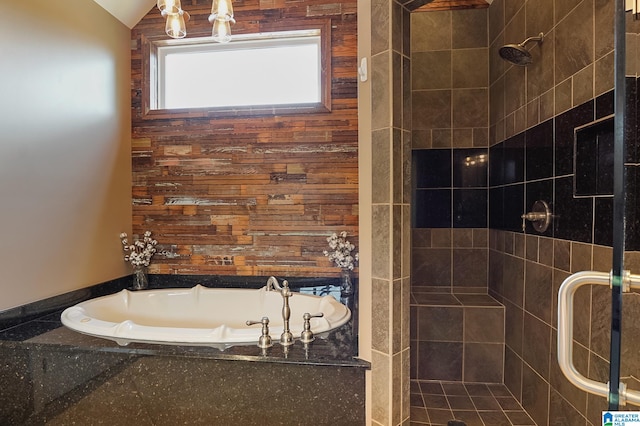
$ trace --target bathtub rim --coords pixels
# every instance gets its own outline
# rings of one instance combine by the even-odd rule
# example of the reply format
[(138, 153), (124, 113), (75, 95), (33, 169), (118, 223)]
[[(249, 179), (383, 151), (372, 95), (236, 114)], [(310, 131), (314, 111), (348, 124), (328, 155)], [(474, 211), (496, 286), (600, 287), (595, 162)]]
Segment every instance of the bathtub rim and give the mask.
[[(241, 330), (223, 326), (215, 328), (157, 327), (138, 324), (130, 320), (126, 320), (116, 323), (93, 318), (86, 315), (83, 306), (109, 298), (126, 297), (139, 297), (151, 293), (187, 293), (196, 294), (208, 292), (227, 291), (266, 292), (265, 287), (259, 288), (216, 287), (212, 288), (198, 284), (189, 288), (185, 287), (153, 288), (146, 290), (132, 291), (126, 288), (114, 293), (87, 299), (65, 309), (59, 317), (64, 326), (75, 332), (98, 338), (116, 342), (120, 346), (126, 346), (132, 343), (193, 346), (208, 346), (223, 350), (233, 346), (255, 345), (260, 334), (258, 325)], [(315, 335), (320, 338), (325, 338), (333, 331), (348, 323), (354, 317), (350, 307), (337, 301), (331, 295), (321, 296), (295, 292), (302, 297), (315, 298), (326, 301), (332, 307), (345, 310), (342, 314), (326, 318), (314, 319), (315, 323), (321, 323), (325, 324)], [(272, 327), (271, 332), (272, 339), (277, 342), (280, 332), (277, 327)], [(294, 332), (294, 338), (299, 339), (299, 330), (296, 336)], [(182, 337), (188, 335), (188, 340)]]

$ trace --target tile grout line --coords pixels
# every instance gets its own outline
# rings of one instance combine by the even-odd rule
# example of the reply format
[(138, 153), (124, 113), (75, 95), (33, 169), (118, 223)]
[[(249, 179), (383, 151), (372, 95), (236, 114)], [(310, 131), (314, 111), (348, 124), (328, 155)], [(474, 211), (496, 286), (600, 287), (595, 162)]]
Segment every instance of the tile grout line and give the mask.
[[(475, 412), (481, 423), (485, 426), (493, 426), (487, 424), (480, 414), (482, 412), (500, 412), (511, 426), (516, 426), (507, 413), (520, 413), (525, 415), (529, 420), (531, 425), (536, 425), (529, 415), (520, 404), (512, 393), (504, 384), (451, 382), (441, 381), (421, 380), (413, 379), (412, 381), (416, 384), (419, 390), (424, 409), (430, 422), (429, 425), (435, 426), (440, 424), (432, 422), (429, 412), (429, 408), (426, 403), (425, 396), (421, 383), (430, 383), (437, 384), (442, 392), (434, 394), (427, 393), (427, 395), (441, 396), (445, 398), (450, 416), (454, 419), (454, 411), (449, 401), (449, 397), (462, 396), (466, 396), (472, 403), (474, 410), (459, 409), (456, 411), (464, 411)], [(493, 401), (499, 408), (494, 410), (482, 410), (478, 409), (473, 399), (474, 396), (479, 397), (491, 397)], [(508, 398), (516, 402), (519, 409), (506, 409), (499, 403), (498, 398)], [(478, 386), (484, 385), (489, 394), (473, 395), (468, 386), (472, 384)], [(466, 394), (449, 393), (444, 385), (461, 385)], [(490, 385), (496, 385), (501, 386), (506, 393), (502, 392), (496, 393)], [(444, 410), (443, 408), (438, 408), (434, 407), (431, 409)]]

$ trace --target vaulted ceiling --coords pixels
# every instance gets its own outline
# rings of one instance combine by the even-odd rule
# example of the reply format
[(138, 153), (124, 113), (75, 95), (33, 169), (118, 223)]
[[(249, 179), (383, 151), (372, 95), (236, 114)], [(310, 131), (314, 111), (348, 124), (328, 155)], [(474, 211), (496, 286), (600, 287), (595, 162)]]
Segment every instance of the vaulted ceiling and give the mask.
[(123, 23), (129, 28), (133, 28), (156, 4), (156, 0), (93, 0), (98, 4)]

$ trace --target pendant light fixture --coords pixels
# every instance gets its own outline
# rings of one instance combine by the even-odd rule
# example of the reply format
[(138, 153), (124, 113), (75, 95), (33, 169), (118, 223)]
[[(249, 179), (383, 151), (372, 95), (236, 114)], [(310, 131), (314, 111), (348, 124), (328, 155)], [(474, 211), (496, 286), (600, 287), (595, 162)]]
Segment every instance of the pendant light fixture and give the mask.
[[(208, 18), (213, 27), (212, 34), (214, 41), (225, 43), (231, 41), (231, 30), (230, 25), (236, 22), (233, 16), (232, 0), (212, 0), (212, 4), (211, 13)], [(162, 16), (166, 19), (165, 31), (168, 36), (172, 38), (183, 38), (187, 35), (186, 26), (186, 22), (190, 20), (190, 15), (182, 9), (180, 0), (157, 0), (157, 6), (160, 11)]]
[(190, 17), (188, 13), (180, 9), (177, 13), (171, 13), (167, 14), (166, 19), (165, 31), (167, 35), (173, 38), (184, 38), (186, 35), (186, 27), (185, 20), (188, 21)]
[(211, 24), (213, 24), (212, 32), (212, 36), (215, 41), (223, 43), (229, 42), (231, 38), (231, 33), (230, 24), (237, 22), (233, 17), (233, 10), (231, 0), (212, 0), (212, 6), (211, 13), (208, 19)]

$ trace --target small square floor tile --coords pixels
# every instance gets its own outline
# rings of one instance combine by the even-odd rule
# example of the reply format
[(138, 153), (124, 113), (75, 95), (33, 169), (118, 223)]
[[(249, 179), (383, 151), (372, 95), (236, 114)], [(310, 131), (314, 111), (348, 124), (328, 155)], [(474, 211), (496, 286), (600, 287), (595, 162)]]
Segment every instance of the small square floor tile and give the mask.
[(447, 396), (452, 395), (468, 395), (465, 386), (461, 383), (442, 383), (442, 386)]
[(431, 394), (442, 395), (445, 393), (444, 392), (440, 383), (441, 382), (429, 382), (421, 381), (423, 382), (419, 382), (423, 394)]
[(520, 405), (517, 400), (513, 397), (496, 397), (496, 400), (500, 406), (504, 411), (511, 410), (519, 410), (521, 409)]
[(448, 410), (440, 409), (428, 409), (428, 414), (432, 425), (446, 425), (449, 420), (453, 419), (453, 415), (451, 411), (447, 409)]
[(410, 410), (410, 418), (412, 422), (430, 423), (429, 418), (426, 408), (415, 407), (411, 407)]
[(410, 394), (410, 406), (413, 407), (425, 407), (423, 399), (423, 396), (420, 394), (412, 394), (414, 393)]
[(448, 409), (450, 408), (447, 399), (444, 395), (423, 395), (424, 402), (426, 407), (429, 408)]
[(500, 396), (513, 396), (506, 386), (501, 384), (489, 384), (488, 387), (492, 394), (497, 397)]
[(461, 396), (456, 395), (452, 396), (447, 395), (447, 399), (452, 410), (475, 410), (474, 405), (470, 397), (461, 395)]
[(535, 422), (530, 418), (526, 412), (522, 411), (506, 411), (505, 413), (511, 422), (515, 426), (536, 426)]
[(482, 420), (476, 411), (458, 410), (454, 410), (453, 412), (455, 420), (461, 420), (468, 426), (485, 426)]
[(474, 405), (476, 409), (480, 411), (489, 410), (500, 410), (501, 408), (495, 398), (491, 396), (472, 396), (472, 400)]
[(495, 426), (510, 426), (512, 425), (510, 421), (502, 411), (483, 411), (478, 413), (486, 425)]
[(476, 396), (491, 396), (492, 394), (487, 385), (479, 383), (472, 383), (470, 384), (465, 384), (465, 386), (469, 395)]

